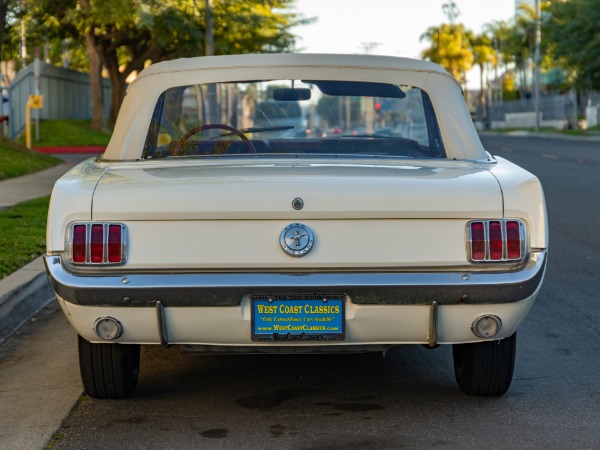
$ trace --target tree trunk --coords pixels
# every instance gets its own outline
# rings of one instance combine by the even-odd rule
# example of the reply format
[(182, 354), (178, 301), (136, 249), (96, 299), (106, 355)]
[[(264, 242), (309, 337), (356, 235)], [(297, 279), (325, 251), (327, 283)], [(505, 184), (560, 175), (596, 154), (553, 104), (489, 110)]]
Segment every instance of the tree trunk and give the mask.
[[(85, 44), (89, 62), (89, 79), (92, 98), (92, 129), (100, 131), (105, 130), (104, 121), (104, 100), (102, 82), (102, 56), (95, 35), (94, 27), (92, 26), (82, 32), (84, 36)], [(79, 0), (82, 9), (86, 14), (90, 14), (92, 10), (89, 0)]]
[(116, 50), (104, 53), (105, 66), (109, 75), (109, 78), (111, 82), (112, 91), (109, 118), (110, 123), (114, 124), (116, 121), (120, 107), (124, 97), (125, 91), (125, 81), (126, 75), (120, 72)]
[(482, 108), (484, 108), (485, 97), (484, 90), (485, 90), (484, 85), (484, 64), (482, 63), (483, 64), (479, 64), (480, 70), (480, 85), (479, 98), (479, 102)]
[(477, 102), (478, 104), (478, 115), (477, 119), (480, 120), (484, 127), (487, 128), (485, 124), (487, 123), (486, 106), (485, 96), (484, 91), (484, 64), (478, 64), (480, 69), (480, 89)]
[(2, 59), (2, 44), (5, 38), (7, 23), (7, 13), (9, 0), (0, 0), (0, 62)]
[(90, 67), (89, 74), (89, 78), (92, 97), (92, 129), (101, 131), (105, 129), (104, 122), (104, 99), (102, 85), (102, 78), (101, 74), (102, 66), (102, 58), (99, 50), (96, 45), (96, 41), (93, 28), (85, 33), (85, 43)]
[(117, 48), (113, 46), (108, 46), (103, 47), (103, 59), (111, 82), (112, 92), (109, 119), (111, 123), (115, 123), (122, 103), (125, 95), (127, 78), (135, 71), (141, 71), (144, 67), (145, 60), (154, 60), (158, 57), (156, 44), (153, 44), (137, 53), (131, 48), (132, 59), (121, 72), (117, 54)]

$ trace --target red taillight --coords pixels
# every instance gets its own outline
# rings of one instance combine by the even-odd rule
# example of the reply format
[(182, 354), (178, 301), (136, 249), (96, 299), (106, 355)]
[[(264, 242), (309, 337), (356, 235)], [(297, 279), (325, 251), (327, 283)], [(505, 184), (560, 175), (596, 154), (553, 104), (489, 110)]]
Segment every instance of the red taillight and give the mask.
[(108, 263), (120, 263), (122, 259), (122, 229), (120, 225), (110, 225), (108, 235)]
[(521, 258), (521, 247), (522, 249), (521, 240), (521, 236), (519, 223), (516, 221), (506, 221), (506, 236), (507, 258), (511, 260), (517, 260)]
[(503, 248), (502, 229), (500, 221), (493, 221), (489, 223), (489, 237), (490, 259), (493, 261), (497, 261), (502, 260), (503, 254)]
[(481, 261), (485, 260), (485, 241), (484, 222), (471, 222), (471, 258), (476, 261)]
[(473, 221), (468, 223), (469, 239), (469, 259), (474, 262), (489, 262), (518, 261), (522, 259), (524, 254), (524, 242), (523, 223), (517, 220), (488, 220), (486, 221)]
[(73, 227), (72, 240), (72, 258), (73, 262), (78, 263), (86, 263), (86, 253), (87, 249), (86, 240), (86, 225), (76, 225)]
[(82, 264), (123, 264), (125, 261), (125, 247), (126, 229), (124, 225), (118, 224), (96, 223), (90, 223), (86, 224), (76, 224), (72, 226), (71, 237), (71, 259), (73, 263)]
[(90, 261), (96, 264), (104, 262), (104, 229), (103, 225), (92, 225), (91, 230), (90, 253)]

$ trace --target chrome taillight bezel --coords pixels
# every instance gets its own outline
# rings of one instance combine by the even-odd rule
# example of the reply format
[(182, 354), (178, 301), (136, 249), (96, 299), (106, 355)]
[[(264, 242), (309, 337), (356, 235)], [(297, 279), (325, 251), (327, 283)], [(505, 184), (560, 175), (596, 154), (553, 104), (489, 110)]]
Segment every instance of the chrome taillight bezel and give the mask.
[[(529, 251), (527, 243), (527, 232), (525, 223), (519, 219), (488, 219), (484, 220), (473, 220), (466, 223), (466, 242), (467, 258), (469, 262), (477, 264), (482, 263), (490, 264), (501, 263), (519, 263), (525, 260)], [(501, 225), (502, 247), (502, 259), (492, 259), (490, 255), (490, 249), (489, 228), (491, 222), (499, 222)], [(507, 251), (507, 233), (506, 224), (509, 222), (516, 222), (518, 227), (520, 246), (520, 258), (509, 258)], [(473, 244), (471, 231), (474, 223), (483, 223), (485, 255), (484, 259), (474, 259), (472, 252)]]
[[(127, 259), (127, 253), (128, 231), (127, 226), (121, 223), (109, 222), (73, 222), (68, 226), (67, 247), (68, 258), (71, 264), (79, 266), (119, 266), (125, 264)], [(121, 260), (118, 262), (110, 262), (108, 259), (108, 239), (110, 226), (119, 226), (121, 229)], [(90, 250), (92, 226), (101, 225), (103, 228), (103, 255), (102, 262), (92, 262)], [(74, 235), (74, 230), (76, 226), (86, 226), (86, 254), (84, 262), (78, 262), (74, 261), (73, 247)]]

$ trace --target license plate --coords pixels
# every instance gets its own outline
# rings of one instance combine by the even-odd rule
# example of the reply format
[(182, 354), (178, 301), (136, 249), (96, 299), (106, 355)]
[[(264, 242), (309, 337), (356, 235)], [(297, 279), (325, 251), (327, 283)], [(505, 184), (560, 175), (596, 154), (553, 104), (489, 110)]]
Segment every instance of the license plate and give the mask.
[(344, 298), (340, 295), (271, 295), (267, 296), (255, 296), (251, 297), (252, 311), (252, 341), (286, 342), (311, 341), (339, 341), (344, 340)]

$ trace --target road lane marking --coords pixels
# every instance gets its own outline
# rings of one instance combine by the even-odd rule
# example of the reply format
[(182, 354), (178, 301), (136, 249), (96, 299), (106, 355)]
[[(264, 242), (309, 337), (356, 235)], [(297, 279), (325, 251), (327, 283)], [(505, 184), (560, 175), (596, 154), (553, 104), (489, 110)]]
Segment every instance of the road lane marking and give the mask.
[(557, 160), (560, 158), (556, 155), (548, 154), (541, 154), (542, 158), (553, 160)]
[(501, 147), (501, 150), (507, 152), (514, 153), (515, 150), (512, 148), (505, 147)]

